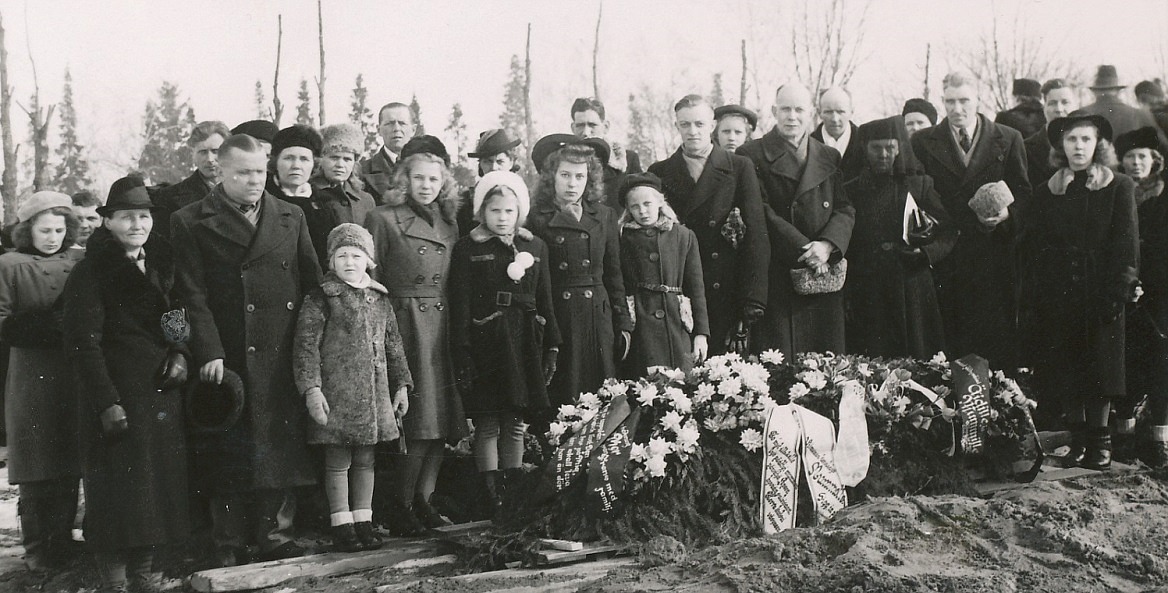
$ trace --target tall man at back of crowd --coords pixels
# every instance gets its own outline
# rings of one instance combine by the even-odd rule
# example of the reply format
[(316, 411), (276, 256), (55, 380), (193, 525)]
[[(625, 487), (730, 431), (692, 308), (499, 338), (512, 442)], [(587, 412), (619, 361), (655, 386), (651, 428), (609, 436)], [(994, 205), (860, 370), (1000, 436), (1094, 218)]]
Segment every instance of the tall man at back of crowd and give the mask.
[[(1031, 193), (1021, 135), (1014, 129), (994, 123), (978, 112), (979, 102), (975, 80), (966, 73), (951, 73), (943, 79), (943, 98), (947, 117), (937, 126), (919, 132), (912, 137), (912, 146), (926, 173), (931, 176), (945, 208), (960, 234), (950, 256), (939, 263), (934, 269), (945, 332), (946, 348), (951, 360), (973, 353), (988, 359), (992, 369), (1017, 369), (1019, 360), (1016, 291), (1015, 245), (1020, 227), (1019, 214), (1025, 207)], [(982, 185), (1003, 180), (1016, 201), (989, 217), (980, 217), (968, 204)]]
[(383, 106), (379, 111), (379, 124), (378, 131), (383, 143), (382, 147), (360, 163), (359, 175), (366, 191), (373, 195), (377, 205), (383, 205), (385, 194), (393, 184), (393, 174), (400, 159), (400, 155), (406, 143), (415, 135), (417, 123), (408, 105), (400, 102), (392, 102)]
[(209, 120), (196, 124), (186, 142), (192, 151), (195, 170), (190, 176), (177, 184), (157, 189), (152, 196), (152, 200), (157, 207), (154, 232), (165, 237), (169, 237), (171, 215), (180, 209), (203, 198), (220, 180), (218, 153), (220, 146), (231, 134), (226, 125), (220, 121)]
[(1162, 81), (1157, 80), (1144, 80), (1137, 84), (1134, 90), (1139, 105), (1150, 112), (1162, 133), (1168, 134), (1168, 101), (1166, 101), (1165, 92)]
[(1044, 114), (1040, 83), (1035, 80), (1023, 78), (1013, 80), (1012, 95), (1015, 103), (1013, 107), (997, 114), (995, 123), (1007, 126), (1019, 131), (1023, 138), (1027, 138), (1045, 129), (1047, 119)]
[[(1043, 99), (1044, 118), (1047, 123), (1069, 115), (1080, 108), (1079, 89), (1065, 79), (1055, 78), (1045, 82), (1040, 89)], [(1047, 182), (1056, 170), (1051, 161), (1051, 148), (1045, 122), (1041, 130), (1023, 140), (1027, 162), (1027, 173), (1031, 187), (1036, 188)]]
[(811, 135), (812, 138), (837, 151), (841, 157), (839, 167), (846, 182), (856, 177), (862, 172), (865, 163), (864, 148), (861, 140), (857, 137), (858, 126), (852, 121), (853, 105), (850, 93), (842, 87), (832, 87), (823, 91), (819, 97), (818, 114), (821, 122)]
[(702, 267), (710, 328), (709, 349), (712, 356), (727, 351), (727, 340), (736, 336), (739, 324), (748, 327), (761, 318), (767, 303), (767, 271), (769, 256), (766, 227), (756, 174), (749, 160), (713, 145), (714, 111), (706, 100), (698, 95), (686, 95), (675, 106), (675, 123), (683, 143), (672, 156), (649, 166), (649, 171), (660, 178), (666, 199), (684, 225), (693, 230), (697, 238)]
[(1123, 100), (1123, 93), (1127, 86), (1120, 77), (1115, 65), (1102, 65), (1098, 67), (1090, 89), (1095, 98), (1095, 102), (1081, 108), (1078, 113), (1104, 116), (1111, 125), (1114, 137), (1148, 126), (1154, 127), (1157, 131), (1160, 152), (1168, 155), (1168, 138), (1158, 126), (1152, 114), (1147, 110), (1129, 105)]
[(625, 149), (620, 143), (608, 140), (609, 125), (603, 103), (595, 98), (578, 98), (573, 103), (571, 109), (571, 128), (574, 135), (580, 138), (600, 138), (610, 145), (609, 157), (603, 165), (603, 178), (606, 197), (606, 204), (618, 212), (623, 210), (618, 194), (620, 182), (624, 175), (643, 172), (638, 153)]

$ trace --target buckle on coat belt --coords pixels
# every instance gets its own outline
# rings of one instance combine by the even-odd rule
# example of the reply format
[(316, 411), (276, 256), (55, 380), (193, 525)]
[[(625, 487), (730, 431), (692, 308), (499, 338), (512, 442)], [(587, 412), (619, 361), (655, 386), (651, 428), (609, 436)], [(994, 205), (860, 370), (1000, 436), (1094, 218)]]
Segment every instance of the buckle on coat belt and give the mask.
[(507, 307), (511, 306), (512, 302), (513, 293), (509, 292), (501, 291), (496, 292), (496, 300), (495, 305), (503, 307)]

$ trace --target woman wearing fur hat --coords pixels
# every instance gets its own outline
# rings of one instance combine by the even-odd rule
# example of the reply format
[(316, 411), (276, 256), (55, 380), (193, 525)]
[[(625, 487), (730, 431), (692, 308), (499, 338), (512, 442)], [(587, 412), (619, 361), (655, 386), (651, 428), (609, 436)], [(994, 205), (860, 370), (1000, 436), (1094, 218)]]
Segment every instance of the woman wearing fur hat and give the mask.
[(1147, 395), (1151, 418), (1150, 445), (1146, 462), (1156, 468), (1168, 467), (1168, 196), (1163, 155), (1159, 152), (1156, 131), (1149, 126), (1120, 135), (1116, 140), (1117, 155), (1120, 159), (1120, 171), (1135, 179), (1134, 199), (1138, 210), (1140, 249), (1140, 266), (1139, 275), (1143, 293), (1138, 302), (1128, 306), (1126, 349), (1128, 398), (1124, 405), (1117, 404), (1117, 428), (1121, 433), (1134, 429), (1134, 404)]
[(408, 411), (408, 392), (413, 382), (388, 290), (368, 273), (375, 268), (373, 237), (357, 224), (343, 223), (329, 233), (327, 244), (329, 270), (319, 289), (307, 295), (299, 315), (294, 342), (294, 374), (298, 390), (305, 395), (308, 412), (314, 422), (309, 425), (308, 443), (324, 445), (325, 483), (334, 542), (340, 552), (379, 549), (382, 542), (372, 526), (372, 501), (374, 489), (374, 445), (398, 439), (400, 418)]
[(591, 139), (579, 141), (567, 136), (564, 144), (548, 153), (539, 149), (548, 139), (541, 140), (532, 151), (541, 172), (528, 225), (531, 231), (548, 245), (552, 287), (558, 326), (565, 339), (558, 362), (558, 369), (548, 389), (552, 406), (574, 403), (581, 393), (597, 390), (606, 378), (615, 377), (615, 363), (627, 356), (633, 325), (628, 313), (620, 261), (619, 228), (616, 214), (605, 204), (601, 164)]
[(1057, 171), (1046, 183), (1036, 188), (1028, 213), (1028, 223), (1019, 248), (1024, 267), (1022, 304), (1029, 327), (1037, 386), (1046, 401), (1061, 403), (1065, 420), (1072, 430), (1073, 446), (1067, 460), (1088, 469), (1105, 469), (1111, 466), (1111, 439), (1108, 427), (1111, 399), (1125, 394), (1124, 344), (1125, 304), (1136, 297), (1138, 245), (1134, 184), (1128, 176), (1111, 172), (1115, 159), (1110, 142), (1112, 127), (1105, 118), (1095, 115), (1074, 115), (1052, 121), (1047, 128)]
[(477, 468), (484, 479), (492, 512), (500, 507), (500, 485), (512, 482), (521, 471), (526, 427), (524, 419), (549, 408), (546, 386), (554, 375), (561, 338), (554, 314), (546, 243), (522, 227), (530, 208), (527, 189), (521, 177), (508, 171), (496, 171), (485, 174), (475, 188), (473, 207), (479, 226), (455, 245), (451, 265), (451, 346), (462, 386), (464, 407), (475, 424), (474, 450)]
[[(352, 124), (344, 123), (324, 127), (321, 131), (323, 146), (317, 169), (310, 181), (328, 215), (329, 223), (332, 228), (345, 223), (361, 224), (376, 205), (372, 196), (363, 189), (364, 185), (359, 176), (353, 174), (357, 160), (364, 151), (364, 139), (359, 129)], [(327, 266), (327, 262), (322, 260), (322, 267)]]
[(378, 281), (387, 288), (396, 314), (414, 383), (404, 424), (407, 452), (393, 484), (397, 487), (388, 519), (395, 534), (414, 535), (449, 522), (429, 505), (444, 454), (444, 441), (456, 442), (467, 433), (449, 349), (447, 291), (451, 251), (459, 235), (455, 219), (457, 207), (457, 185), (441, 156), (426, 151), (405, 156), (405, 150), (395, 173), (392, 188), (386, 192), (385, 203), (371, 212), (364, 223), (374, 239)]
[(11, 346), (5, 393), (5, 416), (8, 441), (8, 476), (10, 484), (19, 485), (19, 513), (28, 569), (41, 572), (63, 560), (73, 551), (71, 532), (76, 509), (80, 471), (77, 445), (76, 396), (65, 354), (62, 349), (60, 296), (76, 261), (77, 250), (69, 250), (77, 235), (79, 223), (73, 212), (71, 197), (57, 192), (41, 191), (28, 196), (17, 210), (18, 223), (13, 231), (14, 251), (0, 255), (0, 338)]
[[(188, 357), (185, 339), (189, 329), (175, 311), (168, 295), (173, 284), (174, 268), (169, 242), (152, 232), (154, 207), (140, 178), (128, 177), (114, 182), (106, 205), (97, 209), (104, 221), (88, 242), (85, 257), (69, 277), (63, 294), (66, 351), (73, 368), (80, 413), (86, 506), (85, 539), (97, 556), (104, 591), (124, 591), (128, 581), (140, 590), (156, 590), (161, 575), (152, 566), (156, 548), (185, 542), (189, 532), (187, 458), (182, 397), (179, 389), (187, 380)], [(164, 320), (174, 320), (173, 331), (164, 330)]]
[(331, 213), (324, 205), (326, 198), (310, 182), (317, 160), (321, 156), (322, 136), (311, 126), (297, 124), (280, 130), (272, 140), (267, 191), (275, 197), (300, 208), (304, 212), (311, 241), (322, 269), (327, 259), (326, 246), (328, 234), (335, 225)]
[(644, 376), (649, 367), (662, 366), (689, 371), (695, 363), (700, 363), (707, 355), (709, 330), (704, 283), (696, 235), (678, 221), (677, 215), (665, 201), (659, 177), (651, 173), (627, 175), (621, 184), (620, 195), (626, 209), (620, 219), (621, 226), (620, 253), (624, 284), (629, 295), (634, 326), (627, 368), (632, 377)]

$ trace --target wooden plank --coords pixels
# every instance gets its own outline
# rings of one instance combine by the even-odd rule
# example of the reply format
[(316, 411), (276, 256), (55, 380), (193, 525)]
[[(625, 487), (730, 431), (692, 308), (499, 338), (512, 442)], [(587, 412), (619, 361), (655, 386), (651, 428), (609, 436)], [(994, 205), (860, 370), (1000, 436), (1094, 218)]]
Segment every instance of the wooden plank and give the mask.
[(484, 520), (457, 524), (429, 529), (434, 535), (443, 536), (447, 536), (460, 535), (473, 532), (482, 531), (493, 526), (493, 522), (489, 520)]
[(625, 550), (623, 546), (615, 545), (589, 545), (578, 551), (560, 551), (556, 552), (542, 551), (536, 554), (538, 564), (558, 564), (578, 561), (586, 559), (592, 556), (603, 554), (609, 554)]
[[(1094, 475), (1128, 473), (1138, 471), (1138, 467), (1113, 461), (1110, 471), (1103, 472), (1079, 467), (1063, 467), (1059, 465), (1063, 458), (1048, 458), (1035, 480), (1035, 482), (1059, 481)], [(1006, 482), (986, 482), (975, 483), (974, 487), (980, 495), (988, 495), (996, 492), (1026, 487), (1029, 484), (1010, 481)]]
[(438, 555), (435, 542), (403, 542), (395, 546), (392, 541), (386, 549), (352, 554), (330, 553), (223, 568), (207, 570), (194, 573), (190, 580), (192, 588), (201, 593), (212, 593), (249, 590), (275, 586), (291, 579), (305, 577), (319, 577), (341, 575), (381, 568), (398, 568), (409, 571), (444, 563), (452, 563), (457, 559), (452, 555)]
[[(431, 585), (466, 583), (480, 584), (486, 581), (500, 581), (500, 589), (494, 590), (515, 593), (520, 591), (545, 592), (575, 591), (579, 586), (602, 578), (614, 570), (636, 567), (639, 563), (633, 558), (619, 558), (548, 568), (511, 569), (462, 575), (437, 579), (431, 578), (426, 581)], [(540, 577), (567, 577), (572, 580), (544, 584), (536, 586), (526, 585), (518, 585), (509, 588), (505, 581), (538, 578)], [(421, 581), (412, 581), (379, 586), (375, 588), (375, 593), (394, 593), (407, 590)]]
[(583, 550), (584, 544), (578, 541), (551, 539), (540, 539), (539, 541), (543, 546), (557, 550), (573, 552)]

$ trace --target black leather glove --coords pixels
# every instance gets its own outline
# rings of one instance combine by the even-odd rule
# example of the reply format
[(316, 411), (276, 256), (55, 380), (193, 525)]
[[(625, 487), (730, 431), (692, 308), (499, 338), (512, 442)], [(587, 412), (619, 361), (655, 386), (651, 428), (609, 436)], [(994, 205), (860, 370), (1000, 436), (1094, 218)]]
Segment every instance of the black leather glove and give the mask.
[(727, 336), (725, 341), (726, 351), (732, 353), (738, 353), (745, 356), (749, 351), (750, 326), (744, 321), (740, 321), (731, 330)]
[(25, 348), (49, 348), (60, 349), (63, 343), (62, 328), (63, 311), (58, 308), (36, 310), (20, 312), (10, 315), (4, 323), (0, 339), (11, 346)]
[(129, 428), (126, 414), (124, 408), (118, 404), (113, 404), (100, 413), (100, 417), (102, 432), (106, 437), (118, 437), (127, 432)]
[(188, 359), (184, 353), (177, 351), (170, 351), (160, 367), (156, 376), (156, 384), (159, 390), (164, 391), (181, 386), (187, 382), (188, 376)]
[(543, 358), (543, 373), (545, 381), (545, 386), (550, 385), (557, 369), (558, 355), (558, 350), (554, 349), (549, 349), (545, 351)]

